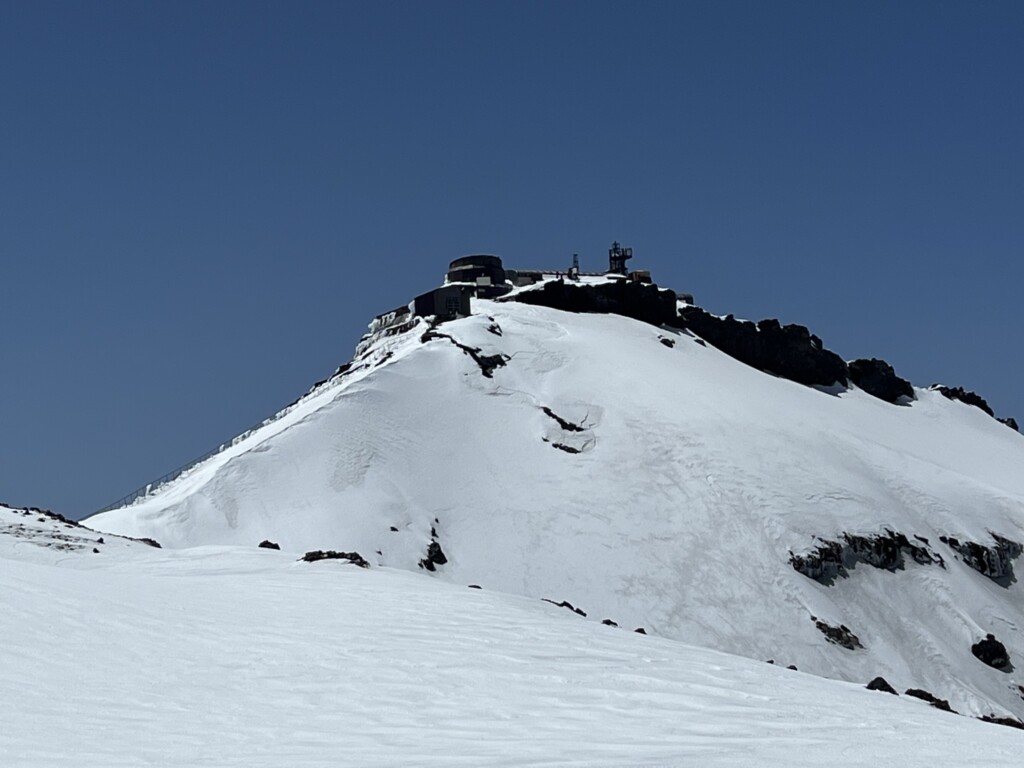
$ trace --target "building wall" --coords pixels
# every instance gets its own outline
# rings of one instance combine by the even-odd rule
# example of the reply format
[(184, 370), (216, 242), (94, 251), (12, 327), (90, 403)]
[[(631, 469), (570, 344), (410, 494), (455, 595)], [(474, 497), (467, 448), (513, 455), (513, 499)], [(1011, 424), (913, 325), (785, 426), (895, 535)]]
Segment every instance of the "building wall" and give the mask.
[(461, 285), (446, 285), (419, 296), (414, 301), (414, 311), (417, 316), (427, 316), (434, 315), (440, 317), (469, 316), (471, 309), (471, 300), (474, 290), (471, 286)]

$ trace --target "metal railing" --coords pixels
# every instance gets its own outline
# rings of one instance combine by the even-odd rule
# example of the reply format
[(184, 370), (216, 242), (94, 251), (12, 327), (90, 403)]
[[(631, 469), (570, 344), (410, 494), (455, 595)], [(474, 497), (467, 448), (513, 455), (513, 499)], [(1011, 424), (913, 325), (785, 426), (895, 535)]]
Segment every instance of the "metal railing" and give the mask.
[(257, 430), (279, 419), (292, 409), (297, 402), (273, 416), (250, 427), (232, 439), (224, 443), (164, 475), (141, 486), (125, 496), (93, 513), (98, 514), (130, 505), (137, 500), (151, 494), (161, 487), (180, 477), (186, 472), (199, 464), (237, 444)]
[[(353, 370), (352, 363), (366, 355), (365, 342), (380, 336), (386, 337), (398, 334), (415, 327), (417, 319), (413, 319), (391, 326), (385, 325), (368, 334), (358, 345), (352, 362), (341, 366), (329, 377), (314, 384), (309, 391), (272, 416), (253, 425), (230, 440), (158, 478), (143, 485), (92, 514), (98, 514), (130, 505), (139, 499), (149, 496), (157, 490), (177, 479), (193, 468), (210, 458), (236, 445), (260, 429), (275, 422), (294, 410), (300, 403)], [(378, 320), (393, 313), (387, 313), (382, 316), (378, 316)]]

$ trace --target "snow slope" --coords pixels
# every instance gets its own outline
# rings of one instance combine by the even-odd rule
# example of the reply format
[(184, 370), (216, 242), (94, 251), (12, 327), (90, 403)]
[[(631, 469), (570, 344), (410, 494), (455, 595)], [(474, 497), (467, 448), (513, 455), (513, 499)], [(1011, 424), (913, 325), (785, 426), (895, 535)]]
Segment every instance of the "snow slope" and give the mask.
[[(689, 335), (610, 315), (577, 315), (522, 304), (475, 301), (474, 316), (439, 326), (442, 336), (423, 341), (423, 320), (393, 336), (378, 331), (363, 344), (352, 372), (326, 383), (277, 420), (132, 506), (96, 516), (87, 523), (100, 530), (154, 538), (171, 548), (220, 543), (251, 546), (268, 537), (294, 553), (316, 548), (356, 549), (375, 564), (415, 570), (434, 537), (447, 557), (434, 576), (456, 584), (477, 583), (489, 590), (568, 601), (588, 612), (588, 622), (608, 619), (669, 638), (861, 683), (881, 674), (898, 688), (923, 687), (966, 714), (1024, 714), (1018, 673), (994, 670), (973, 657), (969, 646), (990, 632), (1007, 645), (1014, 667), (1024, 665), (1024, 604), (1019, 583), (1003, 587), (966, 566), (939, 536), (991, 545), (991, 533), (1024, 542), (1024, 439), (973, 407), (921, 390), (910, 406), (890, 405), (859, 391), (823, 392), (755, 371)], [(793, 570), (789, 559), (843, 533), (874, 534), (887, 530), (924, 538), (945, 566), (915, 564), (893, 573), (861, 564), (830, 587)], [(828, 642), (810, 617), (851, 628), (865, 647), (853, 651)], [(509, 358), (489, 378), (459, 344)]]
[[(0, 689), (3, 693), (0, 763), (6, 768), (111, 768), (158, 764), (161, 768), (319, 766), (743, 766), (899, 765), (909, 768), (954, 765), (1018, 766), (1024, 733), (933, 710), (927, 704), (658, 638), (594, 624), (540, 601), (450, 585), (395, 569), (368, 569), (336, 562), (301, 563), (290, 553), (231, 547), (160, 550), (108, 538), (98, 552), (48, 548), (41, 529), (32, 544), (0, 529), (0, 649)], [(20, 523), (12, 511), (0, 508), (0, 526)]]

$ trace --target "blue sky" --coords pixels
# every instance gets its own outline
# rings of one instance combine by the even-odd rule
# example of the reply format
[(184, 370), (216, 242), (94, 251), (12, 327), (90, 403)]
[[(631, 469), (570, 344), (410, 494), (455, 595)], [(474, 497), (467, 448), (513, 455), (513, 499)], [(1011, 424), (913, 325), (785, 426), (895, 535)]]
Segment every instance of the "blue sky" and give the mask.
[(0, 500), (82, 516), (192, 458), (272, 413), (345, 361), (370, 318), (439, 283), (448, 260), (468, 252), (497, 252), (512, 266), (566, 265), (577, 251), (585, 268), (600, 268), (613, 238), (635, 248), (634, 264), (715, 312), (806, 324), (843, 357), (882, 356), (918, 386), (940, 381), (977, 390), (1002, 414), (1024, 417), (1020, 344), (1024, 235), (1024, 5), (1016, 2), (326, 3), (247, 2), (55, 3), (9, 1), (0, 13)]

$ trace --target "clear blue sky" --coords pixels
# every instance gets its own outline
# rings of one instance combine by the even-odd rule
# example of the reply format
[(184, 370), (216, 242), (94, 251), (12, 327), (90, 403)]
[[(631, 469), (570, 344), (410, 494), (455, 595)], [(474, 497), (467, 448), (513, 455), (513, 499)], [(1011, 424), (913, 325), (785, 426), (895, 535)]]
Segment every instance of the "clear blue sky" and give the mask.
[(1000, 414), (1024, 417), (1020, 347), (1024, 228), (1024, 2), (508, 2), (105, 2), (69, 3), (5, 0), (0, 15), (0, 499), (81, 516), (187, 461), (277, 410), (347, 359), (370, 318), (439, 283), (449, 259), (470, 252), (497, 252), (512, 266), (564, 265), (579, 251), (585, 267), (600, 268), (613, 238), (635, 248), (634, 267), (652, 269), (659, 284), (690, 292), (711, 311), (806, 324), (843, 357), (884, 356), (917, 385), (944, 382), (978, 390)]

